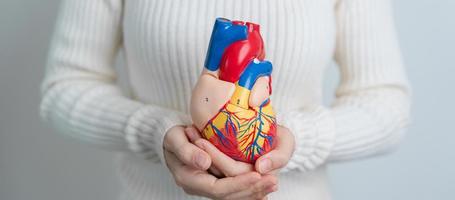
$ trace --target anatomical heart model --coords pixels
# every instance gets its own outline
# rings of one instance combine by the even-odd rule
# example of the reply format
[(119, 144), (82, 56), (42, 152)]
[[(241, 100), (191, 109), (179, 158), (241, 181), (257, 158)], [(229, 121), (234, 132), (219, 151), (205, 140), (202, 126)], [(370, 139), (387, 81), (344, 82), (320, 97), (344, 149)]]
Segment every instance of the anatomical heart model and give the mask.
[(271, 79), (272, 63), (264, 60), (265, 56), (264, 44), (260, 34), (260, 25), (248, 22), (234, 21), (218, 18), (215, 23), (211, 37), (203, 72), (194, 89), (191, 100), (191, 114), (194, 124), (198, 128), (202, 135), (224, 153), (236, 160), (252, 163), (260, 156), (274, 148), (275, 143), (276, 127), (275, 115), (269, 99), (271, 92)]

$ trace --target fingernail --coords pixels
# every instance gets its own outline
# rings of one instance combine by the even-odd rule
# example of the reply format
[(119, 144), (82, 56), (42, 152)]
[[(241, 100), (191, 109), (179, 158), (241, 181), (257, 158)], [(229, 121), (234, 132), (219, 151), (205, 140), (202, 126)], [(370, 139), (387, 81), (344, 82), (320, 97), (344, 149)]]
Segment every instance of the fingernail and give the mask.
[(202, 153), (198, 153), (196, 156), (196, 165), (201, 169), (205, 170), (208, 160), (207, 161), (206, 155), (205, 157)]
[(276, 192), (278, 190), (278, 186), (276, 185), (272, 185), (274, 186), (269, 186), (266, 190), (267, 193)]
[(259, 172), (261, 173), (265, 173), (269, 171), (269, 169), (270, 171), (272, 167), (272, 163), (271, 160), (266, 158), (266, 159), (261, 160), (259, 163)]

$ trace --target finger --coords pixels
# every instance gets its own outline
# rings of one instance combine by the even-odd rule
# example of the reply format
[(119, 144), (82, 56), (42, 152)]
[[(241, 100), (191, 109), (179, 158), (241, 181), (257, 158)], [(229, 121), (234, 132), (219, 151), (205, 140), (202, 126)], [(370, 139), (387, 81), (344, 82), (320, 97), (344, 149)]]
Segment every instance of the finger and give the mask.
[(175, 172), (176, 171), (178, 167), (184, 166), (184, 164), (180, 161), (178, 159), (174, 154), (166, 150), (164, 150), (164, 155), (166, 162), (167, 167), (168, 167), (171, 172)]
[(202, 149), (210, 155), (212, 163), (216, 168), (222, 172), (227, 176), (234, 176), (253, 171), (253, 166), (250, 164), (242, 162), (237, 161), (231, 158), (222, 152), (218, 149), (212, 144), (208, 141), (204, 139), (198, 139), (195, 143), (198, 147)]
[(176, 185), (180, 186), (186, 193), (196, 195), (200, 195), (209, 197), (210, 193), (207, 192), (205, 188), (209, 187), (211, 183), (215, 182), (216, 178), (212, 176), (207, 174), (203, 171), (196, 170), (191, 168), (187, 166), (178, 159), (175, 154), (165, 150), (164, 155), (166, 159), (166, 163), (174, 178)]
[(222, 173), (224, 172), (222, 172), (213, 165), (209, 168), (208, 172), (209, 170), (210, 174), (211, 174), (218, 178), (222, 178), (227, 177)]
[(225, 199), (243, 199), (247, 200), (254, 199), (259, 199), (264, 200), (268, 199), (267, 196), (268, 195), (273, 192), (277, 191), (277, 186), (275, 185), (271, 186), (265, 187), (264, 186), (260, 190), (254, 189), (249, 189), (239, 192), (228, 195)]
[(184, 166), (179, 168), (176, 172), (176, 182), (186, 190), (184, 191), (191, 191), (195, 194), (206, 196), (206, 197), (218, 199), (219, 198), (223, 198), (230, 194), (239, 192), (255, 185), (260, 179), (261, 181), (261, 176), (256, 172), (252, 172), (242, 175), (234, 177), (230, 177), (218, 179), (204, 171), (196, 171), (193, 169)]
[(185, 144), (178, 149), (177, 149), (175, 153), (178, 158), (184, 163), (187, 165), (197, 169), (203, 170), (207, 170), (210, 166), (211, 164), (211, 160), (209, 155), (205, 152), (194, 145), (190, 143), (185, 143)]
[(262, 179), (258, 172), (250, 172), (248, 173), (233, 177), (228, 177), (220, 179), (217, 180), (213, 185), (212, 189), (212, 193), (215, 198), (225, 198), (230, 195), (236, 193), (238, 193), (245, 190), (251, 190), (250, 188), (254, 187), (258, 181)]
[(237, 193), (245, 189), (249, 189), (259, 181), (262, 177), (256, 172), (251, 172), (247, 174), (241, 176), (218, 179), (204, 171), (196, 170), (189, 167), (185, 165), (172, 153), (168, 151), (164, 151), (166, 163), (171, 171), (177, 185), (181, 187), (186, 192), (190, 194), (206, 196), (212, 198), (221, 198), (233, 193)]
[(288, 130), (284, 128), (279, 126), (277, 133), (277, 145), (274, 150), (271, 151), (262, 156), (256, 161), (255, 166), (256, 171), (262, 174), (268, 173), (275, 170), (282, 168), (286, 165), (290, 158), (294, 150), (294, 139), (292, 134)]
[(276, 177), (277, 176), (267, 175), (262, 177), (260, 181), (259, 181), (252, 187), (246, 188), (245, 190), (235, 193), (231, 194), (226, 197), (226, 199), (262, 199), (266, 198), (266, 196), (272, 192), (276, 191), (277, 187), (277, 183), (278, 181)]
[(263, 179), (255, 185), (255, 193), (253, 193), (252, 197), (254, 197), (256, 199), (266, 199), (268, 194), (277, 191), (278, 184), (278, 180), (277, 176), (273, 175), (265, 175), (261, 178)]
[(185, 164), (197, 169), (206, 170), (211, 166), (211, 160), (209, 155), (201, 149), (189, 142), (184, 132), (184, 129), (179, 127), (179, 128), (171, 131), (167, 134), (165, 139), (164, 146), (165, 149), (175, 154), (175, 156)]
[(190, 126), (185, 128), (185, 133), (190, 141), (193, 143), (198, 139), (202, 137), (201, 136), (198, 130), (193, 126)]

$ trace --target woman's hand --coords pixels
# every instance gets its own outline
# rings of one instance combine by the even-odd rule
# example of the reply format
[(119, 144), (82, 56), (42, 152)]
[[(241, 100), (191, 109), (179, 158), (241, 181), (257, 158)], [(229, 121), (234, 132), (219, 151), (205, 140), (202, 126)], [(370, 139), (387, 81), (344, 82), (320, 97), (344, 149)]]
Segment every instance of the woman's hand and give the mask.
[(211, 160), (209, 155), (205, 152), (193, 144), (189, 142), (188, 138), (184, 135), (184, 126), (174, 126), (167, 132), (164, 139), (163, 146), (164, 150), (168, 152), (173, 154), (177, 159), (186, 165), (195, 169), (203, 170), (207, 170), (211, 164)]
[(295, 144), (295, 140), (293, 134), (286, 128), (282, 126), (277, 126), (277, 137), (276, 135), (277, 142), (277, 146), (271, 151), (265, 154), (257, 159), (255, 165), (255, 170), (262, 174), (266, 174), (270, 173), (274, 174), (276, 173), (287, 164), (291, 157), (294, 151)]
[(208, 141), (201, 138), (199, 132), (193, 127), (188, 127), (184, 130), (189, 139), (190, 138), (191, 142), (195, 144), (209, 154), (213, 162), (212, 166), (210, 167), (210, 171), (217, 176), (233, 176), (252, 171), (256, 171), (262, 174), (275, 174), (288, 163), (294, 151), (295, 142), (294, 137), (288, 129), (282, 126), (277, 126), (277, 146), (271, 151), (258, 158), (254, 166), (243, 162), (236, 161), (226, 155), (220, 151), (212, 144)]
[[(176, 126), (169, 130), (165, 137), (164, 144), (164, 155), (167, 165), (175, 180), (176, 184), (180, 186), (187, 193), (193, 195), (197, 195), (215, 199), (261, 199), (265, 198), (267, 194), (276, 190), (277, 181), (275, 177), (270, 175), (262, 176), (256, 172), (252, 172), (250, 167), (248, 172), (229, 177), (219, 179), (206, 171), (212, 163), (208, 154), (190, 142), (184, 132), (184, 127), (180, 126)], [(216, 165), (220, 165), (219, 161), (218, 158), (212, 162)]]
[(230, 177), (254, 171), (254, 166), (248, 163), (237, 161), (231, 158), (222, 152), (207, 140), (201, 138), (200, 134), (196, 128), (190, 126), (185, 129), (185, 133), (192, 143), (196, 145), (207, 153), (208, 153), (212, 161), (212, 166), (208, 169), (211, 173), (218, 177)]

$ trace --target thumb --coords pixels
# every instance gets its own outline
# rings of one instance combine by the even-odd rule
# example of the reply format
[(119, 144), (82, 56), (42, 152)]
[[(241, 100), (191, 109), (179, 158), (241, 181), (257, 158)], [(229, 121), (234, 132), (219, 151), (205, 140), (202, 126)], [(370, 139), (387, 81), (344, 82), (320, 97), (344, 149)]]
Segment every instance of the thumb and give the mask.
[(279, 126), (277, 132), (277, 145), (275, 149), (267, 153), (259, 158), (258, 159), (255, 164), (255, 168), (259, 173), (264, 174), (276, 170), (283, 168), (288, 162), (291, 157), (294, 150), (294, 137), (288, 129)]
[(276, 150), (272, 150), (272, 151), (261, 157), (256, 161), (255, 166), (256, 171), (260, 173), (261, 174), (265, 174), (284, 167), (287, 163), (289, 159), (284, 155), (280, 152)]
[(201, 136), (198, 130), (193, 126), (189, 126), (185, 128), (185, 134), (192, 143), (193, 143), (197, 140), (201, 138)]

